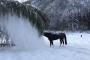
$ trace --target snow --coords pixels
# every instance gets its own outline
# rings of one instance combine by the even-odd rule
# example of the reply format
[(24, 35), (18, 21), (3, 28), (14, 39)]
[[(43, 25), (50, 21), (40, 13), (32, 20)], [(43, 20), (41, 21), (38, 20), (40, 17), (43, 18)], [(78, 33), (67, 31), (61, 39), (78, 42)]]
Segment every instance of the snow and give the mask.
[[(5, 32), (7, 32), (7, 33), (12, 41), (13, 41), (14, 44), (15, 42), (15, 47), (14, 47), (9, 50), (17, 50), (15, 51), (19, 50), (20, 51), (25, 50), (23, 51), (27, 50), (31, 50), (29, 51), (34, 50), (39, 48), (43, 48), (44, 46), (44, 42), (41, 41), (44, 41), (40, 39), (38, 33), (37, 28), (36, 30), (35, 26), (32, 26), (29, 21), (21, 16), (22, 17), (17, 17), (17, 16), (13, 14), (14, 15), (8, 14), (7, 13), (4, 17), (0, 17), (0, 26), (5, 28)], [(5, 50), (7, 50), (6, 48)]]
[(16, 0), (14, 1), (24, 2), (29, 0)]
[[(49, 43), (46, 37), (43, 36), (42, 38), (43, 38), (47, 46), (48, 47), (42, 48), (40, 48), (33, 51), (13, 51), (15, 50), (9, 51), (10, 50), (6, 51), (8, 50), (2, 51), (0, 51), (0, 60), (3, 60), (1, 59), (6, 60), (90, 60), (90, 38), (89, 40), (90, 34), (86, 33), (65, 33), (67, 34), (68, 45), (66, 46), (59, 46), (59, 44), (58, 40), (56, 41), (54, 41), (54, 47), (50, 48), (49, 45)], [(81, 35), (82, 34), (82, 38)]]

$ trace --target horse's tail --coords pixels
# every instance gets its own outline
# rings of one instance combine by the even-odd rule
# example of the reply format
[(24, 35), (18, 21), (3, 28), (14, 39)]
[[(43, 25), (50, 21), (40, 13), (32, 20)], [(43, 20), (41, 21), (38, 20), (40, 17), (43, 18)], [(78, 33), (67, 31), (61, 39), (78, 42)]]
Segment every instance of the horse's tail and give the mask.
[(65, 34), (65, 45), (67, 45), (67, 38)]

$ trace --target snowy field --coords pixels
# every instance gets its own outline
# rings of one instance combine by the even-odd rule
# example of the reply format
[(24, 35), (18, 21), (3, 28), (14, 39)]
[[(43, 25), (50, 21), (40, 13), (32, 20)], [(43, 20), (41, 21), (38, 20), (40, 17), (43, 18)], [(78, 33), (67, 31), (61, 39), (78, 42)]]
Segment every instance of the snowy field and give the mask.
[[(3, 51), (3, 49), (1, 49), (0, 54), (0, 60), (90, 60), (90, 34), (88, 33), (68, 33), (66, 34), (67, 36), (68, 45), (66, 46), (61, 46), (60, 48), (59, 43), (58, 39), (57, 41), (54, 41), (54, 47), (50, 48), (49, 45), (49, 43), (46, 37), (44, 37), (44, 41), (46, 45), (46, 47), (34, 50), (35, 51), (18, 51), (10, 50), (12, 51), (7, 50)], [(82, 34), (82, 39), (80, 35)]]

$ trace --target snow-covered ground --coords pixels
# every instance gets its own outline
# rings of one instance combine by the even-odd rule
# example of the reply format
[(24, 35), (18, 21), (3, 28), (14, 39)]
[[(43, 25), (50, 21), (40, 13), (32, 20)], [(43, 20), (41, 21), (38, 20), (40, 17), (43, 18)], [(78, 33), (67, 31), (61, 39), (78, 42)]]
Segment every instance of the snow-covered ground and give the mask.
[[(90, 34), (86, 33), (68, 33), (67, 34), (68, 45), (66, 46), (61, 46), (60, 48), (59, 43), (58, 39), (57, 41), (54, 41), (54, 47), (50, 48), (49, 45), (48, 41), (46, 37), (44, 37), (44, 41), (47, 46), (47, 47), (42, 48), (32, 51), (18, 51), (10, 50), (12, 51), (7, 50), (3, 51), (4, 50), (0, 50), (0, 60), (90, 60), (90, 37), (89, 39), (90, 35)], [(82, 34), (82, 38), (81, 39), (81, 34)]]

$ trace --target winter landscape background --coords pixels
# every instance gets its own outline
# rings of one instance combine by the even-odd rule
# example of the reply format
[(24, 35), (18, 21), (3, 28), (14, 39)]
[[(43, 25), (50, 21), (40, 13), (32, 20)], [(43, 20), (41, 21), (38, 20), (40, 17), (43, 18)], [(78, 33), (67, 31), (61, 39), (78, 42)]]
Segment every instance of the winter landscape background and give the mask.
[[(90, 7), (90, 1), (88, 0), (13, 0), (0, 0), (0, 26), (3, 27), (4, 27), (12, 41), (14, 42), (16, 46), (12, 47), (5, 47), (1, 48), (0, 46), (0, 60), (20, 60), (90, 60), (90, 30), (90, 22), (89, 17), (90, 17), (89, 13)], [(54, 42), (54, 46), (50, 48), (48, 38), (42, 35), (42, 32), (45, 30), (53, 31), (58, 33), (62, 31), (66, 33), (67, 39), (68, 44), (66, 45), (60, 46), (59, 40), (55, 40)], [(50, 21), (48, 21), (49, 19)], [(47, 23), (49, 22), (49, 24)], [(82, 34), (82, 38), (81, 36)]]

